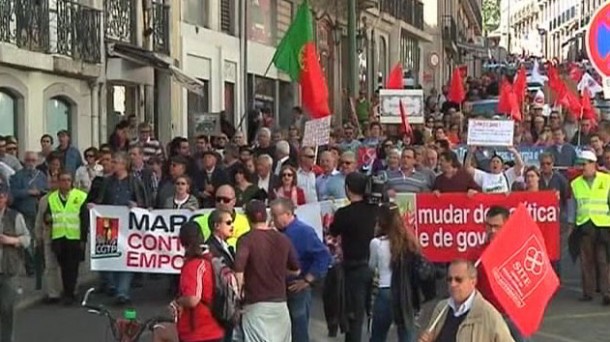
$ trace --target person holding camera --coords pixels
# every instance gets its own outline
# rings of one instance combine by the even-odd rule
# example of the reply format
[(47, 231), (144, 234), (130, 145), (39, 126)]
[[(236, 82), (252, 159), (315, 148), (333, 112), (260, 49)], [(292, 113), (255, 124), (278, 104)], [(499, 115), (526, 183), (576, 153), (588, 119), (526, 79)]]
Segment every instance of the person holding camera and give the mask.
[(378, 206), (367, 200), (366, 190), (369, 179), (364, 174), (353, 172), (346, 176), (345, 183), (345, 191), (351, 204), (337, 210), (329, 230), (332, 236), (341, 238), (343, 256), (344, 282), (350, 286), (345, 286), (345, 300), (348, 322), (345, 342), (360, 342), (362, 338), (362, 329), (366, 307), (372, 284), (373, 273), (368, 264), (370, 241), (373, 239), (377, 222)]

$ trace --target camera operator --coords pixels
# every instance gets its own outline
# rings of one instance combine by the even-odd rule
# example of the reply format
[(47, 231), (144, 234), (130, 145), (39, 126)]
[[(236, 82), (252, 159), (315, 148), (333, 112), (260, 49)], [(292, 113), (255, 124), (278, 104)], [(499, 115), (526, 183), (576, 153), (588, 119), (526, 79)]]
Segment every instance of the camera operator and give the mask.
[(345, 274), (345, 300), (348, 322), (348, 329), (345, 340), (347, 342), (361, 342), (362, 329), (367, 302), (372, 283), (373, 272), (368, 268), (369, 248), (370, 242), (374, 236), (377, 220), (378, 204), (368, 199), (366, 193), (370, 180), (367, 176), (357, 172), (352, 172), (345, 177), (345, 188), (347, 197), (350, 201), (349, 205), (340, 209), (335, 213), (334, 220), (330, 227), (330, 234), (335, 237), (340, 236), (343, 254), (343, 266)]

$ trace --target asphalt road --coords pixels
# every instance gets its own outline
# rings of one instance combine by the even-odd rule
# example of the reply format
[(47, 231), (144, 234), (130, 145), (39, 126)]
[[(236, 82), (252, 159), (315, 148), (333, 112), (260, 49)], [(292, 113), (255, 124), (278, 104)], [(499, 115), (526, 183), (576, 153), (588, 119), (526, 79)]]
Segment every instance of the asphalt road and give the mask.
[[(564, 280), (561, 290), (557, 293), (547, 311), (540, 331), (532, 340), (540, 342), (606, 342), (610, 340), (610, 307), (601, 307), (601, 296), (592, 302), (582, 303), (578, 301), (580, 295), (578, 270), (570, 261), (564, 261)], [(106, 319), (87, 313), (84, 309), (77, 307), (47, 306), (42, 304), (17, 313), (16, 342), (81, 342), (85, 341), (96, 342), (112, 341)], [(145, 288), (134, 290), (134, 306), (138, 311), (138, 317), (144, 318), (162, 314), (170, 298), (166, 295), (166, 283), (162, 280), (146, 282)], [(339, 338), (331, 339), (327, 337), (321, 301), (318, 296), (314, 304), (310, 332), (312, 341), (343, 341)], [(104, 295), (92, 296), (92, 301), (108, 302)], [(147, 337), (142, 341), (149, 341)]]

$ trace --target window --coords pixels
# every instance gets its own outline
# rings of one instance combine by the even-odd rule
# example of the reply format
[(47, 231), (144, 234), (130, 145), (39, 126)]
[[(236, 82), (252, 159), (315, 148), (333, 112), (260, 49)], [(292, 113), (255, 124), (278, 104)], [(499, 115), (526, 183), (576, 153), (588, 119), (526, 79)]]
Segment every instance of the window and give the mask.
[(232, 124), (232, 125), (236, 125), (234, 117), (235, 117), (235, 84), (230, 82), (225, 82), (224, 87), (224, 98), (225, 104), (224, 108), (225, 116), (226, 120)]
[(271, 45), (275, 45), (276, 40), (275, 40), (277, 24), (276, 20), (277, 18), (277, 0), (247, 0), (248, 12), (248, 39), (262, 44)]
[(190, 137), (195, 136), (196, 124), (199, 118), (204, 114), (209, 113), (209, 81), (200, 79), (201, 82), (203, 82), (203, 96), (193, 92), (188, 91), (187, 96), (187, 109), (188, 129), (188, 133)]
[(388, 69), (387, 52), (387, 45), (386, 38), (384, 37), (380, 37), (379, 52), (379, 72), (383, 75), (384, 79), (387, 78)]
[(221, 0), (220, 4), (221, 8), (220, 7), (221, 15), (221, 31), (230, 35), (234, 35), (235, 31), (234, 25), (235, 21), (235, 0)]
[(17, 114), (17, 101), (15, 97), (14, 97), (6, 91), (0, 89), (0, 122), (2, 122), (2, 125), (0, 125), (0, 135), (4, 136), (8, 135), (17, 136), (17, 132), (15, 123), (15, 119)]
[(207, 27), (208, 23), (207, 16), (207, 5), (209, 0), (183, 0), (183, 20), (188, 23), (199, 26), (203, 27)]
[(61, 130), (66, 130), (71, 131), (70, 119), (71, 117), (71, 104), (65, 100), (59, 97), (50, 99), (47, 103), (46, 124), (46, 133), (54, 135)]

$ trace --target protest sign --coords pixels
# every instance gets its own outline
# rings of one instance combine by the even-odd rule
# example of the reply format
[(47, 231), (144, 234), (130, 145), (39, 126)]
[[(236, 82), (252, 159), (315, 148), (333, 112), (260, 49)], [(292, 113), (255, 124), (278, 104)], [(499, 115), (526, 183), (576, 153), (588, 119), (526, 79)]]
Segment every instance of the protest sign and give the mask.
[[(535, 146), (531, 147), (527, 146), (518, 146), (517, 149), (523, 160), (526, 165), (539, 167), (539, 157), (546, 149), (546, 147), (540, 146)], [(487, 161), (493, 156), (494, 152), (498, 155), (505, 161), (514, 161), (514, 155), (504, 148), (500, 148), (498, 149), (493, 149), (486, 152)], [(467, 145), (458, 145), (453, 151), (457, 154), (460, 161), (464, 160), (466, 154), (468, 149)]]
[[(91, 269), (95, 271), (120, 271), (162, 273), (178, 273), (183, 263), (183, 251), (178, 239), (178, 235), (181, 225), (189, 220), (192, 216), (209, 213), (212, 209), (205, 209), (197, 211), (181, 210), (148, 210), (137, 208), (132, 209), (122, 206), (103, 206), (96, 206), (90, 210), (90, 217), (92, 224), (90, 241)], [(313, 227), (319, 238), (323, 239), (322, 208), (331, 205), (324, 202), (306, 204), (296, 208), (296, 214), (298, 218)], [(241, 213), (241, 208), (235, 210)]]
[(467, 144), (473, 146), (512, 146), (514, 142), (514, 122), (511, 120), (490, 120), (470, 119), (468, 122), (468, 127)]
[(558, 260), (560, 255), (559, 238), (559, 216), (558, 199), (555, 192), (514, 192), (507, 196), (503, 194), (478, 194), (471, 198), (464, 194), (442, 194), (438, 196), (431, 194), (398, 194), (395, 200), (401, 209), (409, 208), (410, 214), (415, 216), (415, 227), (423, 252), (433, 262), (449, 262), (457, 258), (463, 258), (474, 261), (479, 257), (487, 240), (484, 224), (486, 211), (493, 205), (501, 205), (513, 210), (521, 203), (525, 204), (527, 209), (542, 231), (549, 256), (552, 260)]
[(331, 116), (327, 116), (322, 118), (306, 121), (303, 136), (302, 146), (309, 147), (315, 147), (321, 145), (325, 145), (329, 143), (331, 123)]
[(424, 97), (423, 90), (414, 90), (400, 89), (396, 90), (392, 89), (381, 89), (379, 94), (380, 104), (379, 112), (380, 116), (380, 122), (390, 124), (398, 124), (402, 123), (400, 109), (400, 102), (401, 100), (409, 123), (414, 124), (424, 124)]
[(360, 148), (359, 146), (357, 153), (357, 157), (358, 167), (371, 167), (374, 162), (376, 158), (376, 154), (377, 152), (375, 147), (371, 147), (361, 146)]

